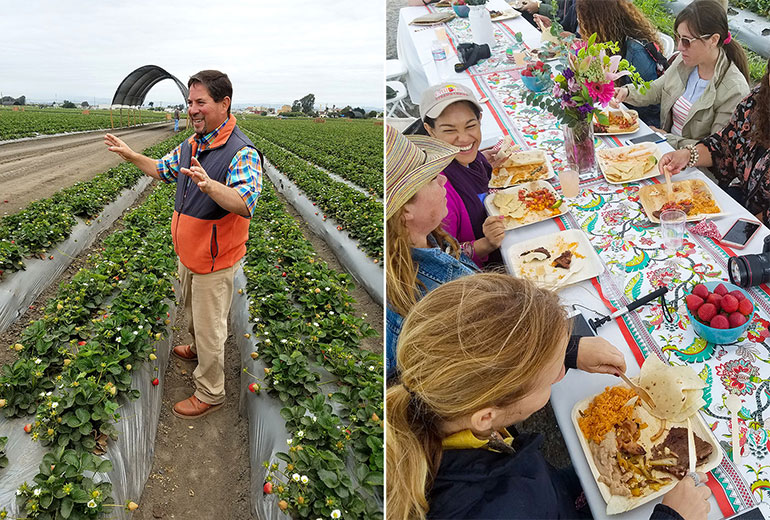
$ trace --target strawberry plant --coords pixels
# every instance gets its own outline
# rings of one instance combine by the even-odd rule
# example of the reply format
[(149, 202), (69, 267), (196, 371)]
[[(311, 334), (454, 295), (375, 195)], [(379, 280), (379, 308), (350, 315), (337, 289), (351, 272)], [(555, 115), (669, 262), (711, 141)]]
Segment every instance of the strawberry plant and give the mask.
[(8, 439), (7, 435), (0, 438), (0, 469), (7, 467), (9, 462), (7, 455), (5, 451)]
[(355, 122), (328, 120), (322, 126), (307, 119), (280, 120), (273, 118), (254, 117), (248, 116), (239, 118), (239, 125), (278, 146), (287, 150), (352, 182), (365, 189), (371, 194), (383, 198), (383, 157), (382, 152), (383, 126), (373, 124), (369, 121)]
[(105, 506), (110, 507), (112, 487), (109, 482), (96, 482), (83, 474), (98, 472), (109, 472), (112, 468), (112, 463), (88, 453), (60, 448), (44, 456), (39, 468), (39, 472), (33, 479), (33, 484), (23, 483), (17, 491), (17, 506), (28, 518), (51, 519), (80, 519), (97, 518), (104, 510)]
[[(380, 503), (383, 483), (383, 425), (380, 417), (383, 409), (381, 356), (361, 349), (360, 340), (375, 333), (364, 320), (351, 314), (350, 278), (317, 261), (311, 245), (306, 241), (293, 218), (287, 215), (270, 185), (265, 183), (260, 201), (253, 219), (244, 269), (250, 314), (254, 323), (252, 333), (259, 341), (257, 361), (265, 364), (265, 376), (259, 380), (260, 386), (284, 403), (281, 413), (291, 434), (288, 451), (275, 454), (278, 461), (265, 461), (271, 490), (285, 505), (284, 510), (299, 518), (329, 517), (335, 511), (346, 518), (382, 518)], [(351, 459), (357, 468), (353, 477), (346, 468)], [(276, 294), (280, 295), (281, 306), (275, 305)]]
[(309, 198), (317, 203), (319, 208), (342, 224), (352, 238), (358, 241), (367, 254), (378, 262), (382, 260), (383, 248), (383, 204), (366, 196), (343, 183), (332, 180), (326, 173), (264, 139), (247, 131), (246, 133), (271, 162), (304, 192)]
[[(75, 216), (87, 219), (96, 217), (105, 206), (115, 200), (123, 190), (136, 184), (143, 174), (137, 167), (124, 163), (102, 173), (87, 182), (81, 182), (57, 192), (51, 198), (35, 201), (19, 212), (0, 218), (0, 281), (4, 272), (12, 272), (24, 268), (23, 256), (42, 256), (51, 248), (68, 237), (76, 223)], [(143, 154), (157, 158), (161, 157), (191, 134), (186, 132), (144, 150)]]

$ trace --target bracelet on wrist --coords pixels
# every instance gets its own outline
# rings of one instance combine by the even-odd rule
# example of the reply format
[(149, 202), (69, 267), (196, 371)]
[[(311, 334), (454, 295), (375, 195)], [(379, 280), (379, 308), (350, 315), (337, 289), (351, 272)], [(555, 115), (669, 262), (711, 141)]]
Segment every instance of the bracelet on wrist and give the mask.
[(691, 144), (684, 147), (689, 150), (690, 156), (687, 166), (689, 168), (695, 166), (697, 163), (699, 158), (699, 154), (696, 148), (696, 144)]

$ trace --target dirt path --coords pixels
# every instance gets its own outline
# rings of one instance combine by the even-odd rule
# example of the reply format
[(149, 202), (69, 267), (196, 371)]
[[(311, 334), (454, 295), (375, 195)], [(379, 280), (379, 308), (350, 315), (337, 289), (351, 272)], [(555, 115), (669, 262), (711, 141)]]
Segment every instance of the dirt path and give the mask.
[[(29, 202), (50, 196), (61, 189), (80, 181), (87, 180), (104, 171), (122, 162), (122, 158), (107, 150), (103, 142), (103, 136), (106, 131), (92, 132), (15, 142), (0, 145), (0, 215), (15, 213), (26, 206)], [(139, 128), (120, 130), (113, 132), (124, 140), (135, 150), (140, 151), (173, 135), (173, 123), (152, 125)]]
[[(172, 355), (165, 376), (163, 402), (156, 440), (153, 467), (140, 501), (140, 509), (133, 514), (133, 520), (215, 518), (234, 520), (250, 520), (250, 476), (248, 419), (239, 415), (239, 389), (241, 368), (239, 354), (231, 333), (225, 345), (225, 389), (227, 397), (222, 409), (197, 420), (185, 420), (175, 417), (171, 411), (173, 404), (190, 396), (194, 390), (192, 375), (196, 363), (182, 361)], [(180, 307), (178, 307), (174, 344), (189, 343), (187, 325)]]

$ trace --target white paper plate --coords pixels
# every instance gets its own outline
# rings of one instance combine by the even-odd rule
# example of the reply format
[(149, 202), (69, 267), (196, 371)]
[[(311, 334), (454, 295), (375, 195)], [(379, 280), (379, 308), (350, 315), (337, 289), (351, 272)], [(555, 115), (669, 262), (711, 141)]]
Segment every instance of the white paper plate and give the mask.
[(605, 173), (605, 167), (610, 161), (604, 159), (600, 156), (600, 152), (607, 152), (618, 151), (619, 154), (623, 150), (628, 150), (634, 148), (638, 148), (641, 150), (643, 146), (652, 149), (654, 145), (654, 154), (659, 163), (662, 156), (660, 149), (655, 143), (644, 143), (642, 144), (629, 146), (625, 146), (613, 148), (603, 148), (596, 151), (596, 158), (598, 166), (606, 181), (611, 184), (620, 185), (652, 178), (659, 176), (661, 174), (658, 168), (657, 164), (648, 172), (644, 176), (624, 181), (612, 181), (608, 179)]
[[(595, 396), (591, 396), (575, 404), (572, 410), (572, 421), (585, 456), (588, 463), (596, 485), (607, 505), (606, 514), (611, 515), (621, 513), (634, 509), (663, 495), (677, 484), (676, 477), (672, 477), (672, 482), (663, 486), (657, 491), (645, 496), (636, 498), (635, 497), (627, 498), (611, 494), (608, 486), (598, 481), (600, 474), (596, 466), (587, 440), (584, 436), (578, 424), (579, 411), (586, 409)], [(713, 446), (713, 452), (704, 463), (695, 468), (700, 472), (707, 472), (717, 467), (721, 463), (723, 455), (721, 447), (710, 429), (704, 421), (700, 413), (696, 413), (691, 420), (693, 433)], [(678, 423), (670, 424), (666, 423), (666, 428), (679, 427), (687, 427), (687, 423)], [(586, 482), (582, 482), (583, 486), (590, 485)], [(660, 443), (665, 439), (661, 436)]]
[(569, 229), (529, 240), (516, 244), (508, 250), (508, 265), (515, 276), (524, 277), (520, 270), (521, 266), (520, 254), (541, 247), (548, 247), (559, 237), (567, 243), (578, 242), (577, 252), (585, 257), (581, 259), (575, 259), (585, 263), (583, 267), (567, 279), (554, 283), (540, 283), (536, 280), (532, 280), (546, 288), (553, 290), (559, 289), (597, 276), (603, 272), (604, 268), (602, 262), (594, 249), (591, 245), (587, 236), (581, 229)]
[[(557, 200), (563, 197), (555, 190), (551, 184), (543, 180), (538, 180), (499, 190), (497, 193), (518, 193), (521, 189), (526, 189), (530, 191), (535, 191), (542, 188), (546, 188), (552, 192)], [(530, 222), (522, 223), (515, 223), (511, 225), (507, 225), (504, 229), (508, 230), (515, 229), (546, 220), (558, 217), (569, 212), (570, 208), (568, 204), (564, 203), (557, 209), (561, 210), (559, 214), (539, 218)], [(484, 198), (484, 205), (489, 216), (497, 216), (501, 215), (500, 211), (493, 203), (496, 193), (491, 193)]]

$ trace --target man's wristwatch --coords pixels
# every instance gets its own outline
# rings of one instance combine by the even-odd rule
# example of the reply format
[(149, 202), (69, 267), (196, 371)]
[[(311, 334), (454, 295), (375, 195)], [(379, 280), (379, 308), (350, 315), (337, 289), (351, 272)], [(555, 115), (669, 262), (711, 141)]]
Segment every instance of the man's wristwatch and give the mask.
[(699, 154), (696, 148), (696, 144), (691, 144), (684, 147), (689, 150), (690, 156), (689, 160), (686, 167), (688, 168), (692, 167), (697, 163), (699, 158)]

